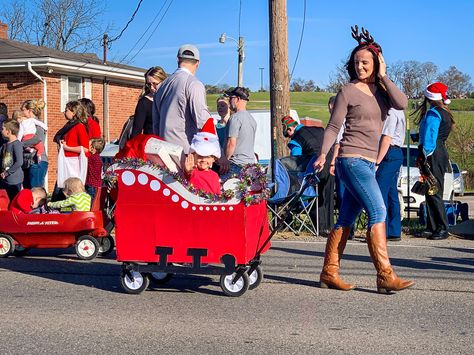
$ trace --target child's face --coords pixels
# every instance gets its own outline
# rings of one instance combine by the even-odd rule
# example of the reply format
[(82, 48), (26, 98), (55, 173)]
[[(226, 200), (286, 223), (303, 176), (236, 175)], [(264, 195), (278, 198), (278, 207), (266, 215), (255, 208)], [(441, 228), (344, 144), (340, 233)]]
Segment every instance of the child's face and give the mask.
[(96, 149), (93, 147), (92, 143), (90, 143), (89, 148), (89, 150), (91, 154), (95, 154), (96, 153)]
[(41, 202), (44, 202), (44, 200), (43, 196), (33, 193), (33, 201), (32, 208), (34, 209), (39, 207)]
[(71, 120), (74, 116), (74, 112), (73, 112), (66, 108), (64, 112), (64, 114), (67, 120)]
[(2, 131), (2, 133), (3, 137), (7, 138), (9, 137), (11, 132), (3, 126)]
[(196, 167), (200, 170), (207, 170), (211, 168), (213, 163), (215, 160), (213, 156), (202, 156), (195, 153), (195, 161)]

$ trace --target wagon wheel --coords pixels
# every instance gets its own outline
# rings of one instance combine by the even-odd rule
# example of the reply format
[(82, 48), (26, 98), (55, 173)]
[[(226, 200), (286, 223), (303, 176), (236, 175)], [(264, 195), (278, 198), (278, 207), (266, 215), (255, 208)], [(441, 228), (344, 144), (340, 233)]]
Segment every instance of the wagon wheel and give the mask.
[(166, 284), (168, 282), (172, 279), (174, 275), (173, 273), (159, 272), (152, 272), (148, 274), (148, 276), (150, 280), (153, 284), (160, 285)]
[(256, 289), (254, 288), (258, 287), (263, 279), (263, 273), (262, 269), (259, 264), (254, 271), (252, 273), (248, 274), (249, 278), (249, 290)]
[(128, 271), (130, 272), (122, 272), (121, 279), (121, 285), (125, 292), (132, 294), (139, 294), (148, 288), (150, 280), (148, 278), (146, 274), (141, 274), (140, 272), (133, 270)]
[(26, 255), (30, 249), (31, 248), (26, 248), (19, 244), (18, 243), (15, 247), (15, 250), (13, 251), (13, 255), (19, 257)]
[(79, 258), (83, 260), (91, 260), (95, 258), (99, 252), (99, 244), (97, 240), (93, 237), (85, 235), (80, 237), (77, 241), (75, 247), (76, 253)]
[(233, 285), (232, 281), (236, 275), (236, 273), (233, 273), (229, 275), (221, 275), (220, 280), (220, 285), (225, 294), (232, 297), (238, 297), (244, 294), (248, 290), (249, 286), (249, 276), (245, 272)]
[(98, 254), (101, 256), (105, 256), (109, 254), (113, 251), (115, 244), (114, 238), (109, 235), (107, 236), (99, 239), (99, 250)]
[(0, 234), (0, 258), (6, 257), (13, 253), (14, 249), (14, 243), (13, 239), (9, 236), (8, 235)]

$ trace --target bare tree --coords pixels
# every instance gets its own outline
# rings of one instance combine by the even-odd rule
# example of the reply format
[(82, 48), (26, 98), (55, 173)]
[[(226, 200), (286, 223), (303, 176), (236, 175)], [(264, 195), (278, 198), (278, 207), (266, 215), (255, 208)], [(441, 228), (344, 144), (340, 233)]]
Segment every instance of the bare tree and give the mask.
[(456, 123), (448, 139), (447, 143), (451, 150), (458, 155), (458, 161), (462, 167), (473, 168), (469, 166), (469, 160), (470, 156), (474, 153), (474, 124), (471, 122), (459, 120)]
[(472, 86), (470, 82), (471, 78), (468, 74), (465, 74), (458, 70), (455, 66), (451, 66), (437, 78), (441, 81), (447, 85), (449, 89), (448, 91), (451, 96), (455, 98), (463, 97), (464, 95), (468, 95), (471, 90), (472, 90)]
[(9, 38), (16, 40), (23, 41), (28, 43), (52, 48), (63, 51), (74, 51), (83, 52), (98, 49), (101, 44), (100, 40), (108, 28), (102, 28), (100, 22), (102, 11), (105, 4), (98, 0), (36, 0), (32, 3), (21, 0), (15, 0), (4, 6), (0, 18), (9, 25)]
[(404, 92), (408, 97), (413, 98), (420, 96), (427, 85), (433, 81), (437, 74), (438, 70), (437, 66), (434, 63), (430, 62), (421, 63), (417, 61), (400, 61), (393, 64), (388, 67), (389, 75), (393, 80)]
[(329, 92), (338, 92), (344, 84), (348, 83), (350, 80), (349, 75), (347, 71), (345, 65), (346, 63), (343, 59), (338, 66), (337, 65), (335, 73), (331, 73), (329, 79), (329, 83), (326, 89)]

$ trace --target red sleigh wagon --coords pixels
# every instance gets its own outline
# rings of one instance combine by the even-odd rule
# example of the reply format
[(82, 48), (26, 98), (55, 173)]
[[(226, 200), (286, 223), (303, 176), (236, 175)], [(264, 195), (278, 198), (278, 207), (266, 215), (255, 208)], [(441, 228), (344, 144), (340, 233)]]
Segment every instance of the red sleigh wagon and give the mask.
[(114, 219), (117, 260), (123, 263), (121, 278), (121, 285), (127, 293), (139, 294), (148, 287), (150, 281), (161, 283), (168, 281), (175, 273), (220, 275), (220, 284), (225, 294), (232, 296), (240, 296), (248, 290), (257, 287), (263, 277), (260, 265), (260, 255), (269, 249), (269, 234), (266, 201), (258, 195), (247, 195), (244, 200), (234, 197), (226, 199), (197, 194), (186, 182), (159, 164), (131, 158), (119, 160), (110, 168), (117, 191)]

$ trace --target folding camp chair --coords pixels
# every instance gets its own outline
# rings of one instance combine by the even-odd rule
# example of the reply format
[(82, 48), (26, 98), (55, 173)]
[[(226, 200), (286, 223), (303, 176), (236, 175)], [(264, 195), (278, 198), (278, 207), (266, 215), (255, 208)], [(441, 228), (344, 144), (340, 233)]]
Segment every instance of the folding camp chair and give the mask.
[(318, 216), (316, 207), (316, 226), (310, 216), (310, 212), (314, 205), (318, 201), (317, 188), (317, 184), (319, 181), (315, 173), (307, 174), (303, 171), (288, 170), (280, 159), (275, 161), (275, 181), (276, 192), (268, 201), (268, 208), (272, 215), (270, 222), (272, 230), (276, 229), (282, 231), (288, 230), (292, 231), (295, 235), (299, 235), (302, 231), (306, 231), (317, 237), (319, 234), (319, 229)]

